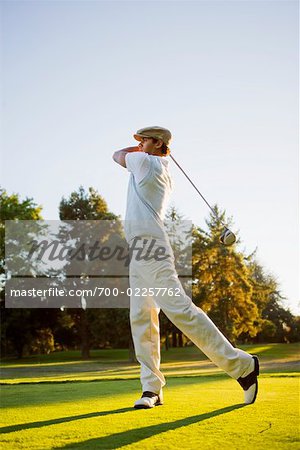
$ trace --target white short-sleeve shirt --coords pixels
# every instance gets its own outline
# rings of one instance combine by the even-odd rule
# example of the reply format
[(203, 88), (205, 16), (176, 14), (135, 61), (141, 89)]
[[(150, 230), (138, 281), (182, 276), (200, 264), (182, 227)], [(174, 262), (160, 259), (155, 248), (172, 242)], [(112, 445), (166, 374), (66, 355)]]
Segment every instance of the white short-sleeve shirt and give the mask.
[(168, 169), (168, 159), (141, 152), (131, 152), (126, 155), (125, 159), (127, 170), (131, 173), (128, 186), (127, 203), (125, 219), (125, 233), (128, 241), (136, 236), (145, 235), (159, 237), (164, 236), (163, 223), (165, 211), (170, 193), (172, 189), (172, 181)]
[(149, 156), (147, 153), (141, 152), (129, 152), (125, 157), (126, 166), (129, 172), (133, 173), (137, 183), (138, 183), (143, 180), (148, 173), (150, 168), (150, 163)]

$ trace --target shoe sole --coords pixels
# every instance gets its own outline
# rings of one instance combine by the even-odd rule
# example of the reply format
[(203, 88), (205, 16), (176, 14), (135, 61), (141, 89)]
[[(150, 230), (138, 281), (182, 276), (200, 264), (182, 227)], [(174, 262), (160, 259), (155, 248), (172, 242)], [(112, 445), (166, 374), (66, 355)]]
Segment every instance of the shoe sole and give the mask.
[[(256, 377), (259, 375), (259, 361), (257, 356), (255, 355), (253, 355), (254, 363), (254, 371), (256, 375)], [(258, 382), (257, 378), (256, 378), (255, 387), (255, 391), (253, 399), (250, 403), (246, 403), (249, 404), (253, 404), (255, 401), (257, 397), (258, 391)]]
[(135, 404), (134, 409), (151, 409), (157, 406), (162, 406), (163, 404), (162, 402), (158, 402), (156, 403), (151, 407), (143, 405), (136, 405)]

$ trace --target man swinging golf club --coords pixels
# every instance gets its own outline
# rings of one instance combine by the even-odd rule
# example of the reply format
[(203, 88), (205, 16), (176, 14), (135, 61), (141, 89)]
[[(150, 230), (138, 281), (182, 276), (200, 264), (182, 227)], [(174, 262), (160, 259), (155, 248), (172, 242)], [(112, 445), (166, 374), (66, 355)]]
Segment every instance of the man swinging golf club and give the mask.
[[(244, 404), (254, 403), (258, 389), (259, 362), (257, 357), (233, 347), (204, 312), (194, 304), (184, 291), (176, 273), (173, 254), (163, 224), (165, 210), (172, 187), (172, 182), (168, 168), (168, 161), (166, 157), (170, 154), (169, 144), (171, 139), (171, 132), (163, 127), (154, 126), (138, 130), (134, 136), (140, 145), (116, 151), (112, 156), (115, 161), (130, 172), (130, 177), (127, 196), (127, 205), (125, 221), (125, 232), (128, 245), (139, 237), (142, 247), (150, 241), (155, 242), (153, 252), (163, 247), (167, 250), (168, 258), (131, 258), (129, 275), (132, 294), (130, 301), (130, 322), (136, 356), (141, 366), (142, 397), (135, 402), (134, 408), (150, 408), (163, 404), (162, 389), (166, 380), (160, 370), (160, 342), (158, 313), (161, 309), (170, 320), (213, 362), (230, 376), (238, 381), (244, 391)], [(150, 294), (150, 288), (161, 288), (171, 288), (180, 295), (172, 296), (158, 293), (155, 297)], [(147, 297), (136, 294), (142, 289), (149, 289)]]

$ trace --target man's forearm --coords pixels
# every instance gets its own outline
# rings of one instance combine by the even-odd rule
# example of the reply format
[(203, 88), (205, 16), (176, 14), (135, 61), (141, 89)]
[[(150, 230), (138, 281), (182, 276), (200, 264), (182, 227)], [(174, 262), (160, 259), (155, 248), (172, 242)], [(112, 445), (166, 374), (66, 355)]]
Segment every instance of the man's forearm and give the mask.
[(126, 168), (126, 163), (125, 158), (127, 154), (128, 153), (132, 152), (136, 152), (141, 151), (138, 146), (134, 146), (136, 147), (128, 147), (115, 152), (114, 151), (113, 157), (114, 161)]

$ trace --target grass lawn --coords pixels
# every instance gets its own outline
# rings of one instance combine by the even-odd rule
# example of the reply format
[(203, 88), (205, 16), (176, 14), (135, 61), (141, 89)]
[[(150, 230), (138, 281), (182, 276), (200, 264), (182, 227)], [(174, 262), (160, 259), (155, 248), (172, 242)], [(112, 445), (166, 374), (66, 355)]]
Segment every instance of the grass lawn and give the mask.
[(137, 365), (127, 362), (128, 352), (121, 350), (108, 350), (94, 352), (90, 361), (82, 361), (77, 353), (59, 353), (41, 357), (31, 357), (21, 362), (5, 361), (2, 366), (2, 444), (4, 449), (80, 449), (85, 450), (126, 448), (167, 449), (246, 449), (299, 449), (298, 431), (299, 421), (299, 385), (297, 361), (299, 357), (299, 346), (294, 344), (268, 344), (256, 346), (242, 346), (246, 350), (259, 355), (262, 367), (259, 385), (259, 394), (256, 404), (243, 406), (243, 392), (237, 383), (212, 365), (196, 348), (174, 349), (163, 353), (163, 370), (168, 381), (164, 393), (165, 405), (149, 410), (134, 410), (131, 405), (140, 395), (140, 388)]

